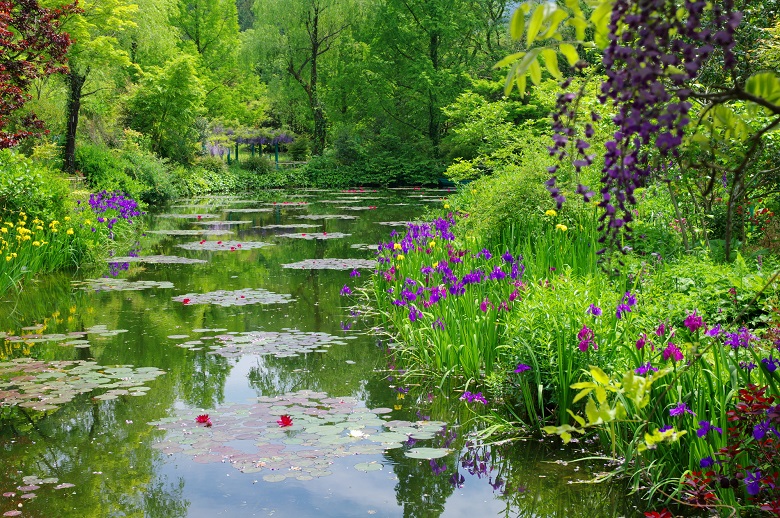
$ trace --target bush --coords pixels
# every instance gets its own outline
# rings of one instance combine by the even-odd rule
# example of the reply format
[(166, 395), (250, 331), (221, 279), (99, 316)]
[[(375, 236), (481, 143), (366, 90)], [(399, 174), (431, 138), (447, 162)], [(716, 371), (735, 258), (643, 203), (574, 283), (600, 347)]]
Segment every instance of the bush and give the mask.
[(210, 155), (206, 155), (201, 157), (197, 159), (195, 165), (210, 172), (215, 173), (225, 173), (227, 170), (227, 166), (226, 162), (219, 157)]
[(266, 156), (256, 155), (246, 159), (239, 163), (242, 169), (256, 173), (269, 173), (274, 167), (271, 161)]
[(111, 191), (121, 191), (136, 199), (141, 198), (144, 187), (141, 183), (128, 175), (127, 171), (132, 169), (133, 165), (121, 155), (119, 151), (112, 150), (107, 147), (93, 144), (84, 144), (76, 148), (76, 167), (83, 174), (88, 185), (94, 191), (106, 190)]
[(60, 218), (67, 212), (67, 202), (69, 191), (67, 180), (58, 175), (49, 169), (37, 165), (31, 160), (10, 150), (0, 150), (0, 217), (7, 217), (11, 214), (17, 215), (21, 212), (25, 212), (30, 216), (48, 220)]
[(307, 159), (309, 155), (309, 141), (305, 137), (299, 136), (293, 143), (288, 146), (288, 152), (293, 161), (302, 161)]

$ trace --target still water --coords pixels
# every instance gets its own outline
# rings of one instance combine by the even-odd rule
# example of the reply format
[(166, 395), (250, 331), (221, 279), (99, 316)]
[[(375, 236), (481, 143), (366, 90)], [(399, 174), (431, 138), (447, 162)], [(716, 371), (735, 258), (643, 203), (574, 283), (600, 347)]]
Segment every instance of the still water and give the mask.
[[(376, 324), (363, 313), (359, 288), (370, 280), (372, 246), (440, 202), (446, 191), (410, 189), (375, 192), (273, 191), (258, 197), (210, 197), (180, 201), (149, 214), (138, 246), (140, 257), (163, 256), (153, 260), (117, 256), (109, 268), (40, 278), (20, 292), (5, 295), (0, 304), (0, 515), (35, 517), (142, 517), (285, 516), (310, 517), (395, 516), (486, 516), (593, 517), (630, 515), (621, 487), (578, 483), (599, 468), (572, 462), (572, 455), (530, 438), (499, 446), (481, 446), (469, 435), (479, 428), (473, 410), (447, 390), (403, 384), (388, 350), (387, 337), (372, 328)], [(346, 284), (354, 294), (341, 295)]]

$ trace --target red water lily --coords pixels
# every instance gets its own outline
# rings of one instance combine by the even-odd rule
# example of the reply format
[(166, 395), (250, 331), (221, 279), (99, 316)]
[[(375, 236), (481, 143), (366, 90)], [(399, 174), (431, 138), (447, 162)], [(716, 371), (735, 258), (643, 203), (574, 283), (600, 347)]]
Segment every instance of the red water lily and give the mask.
[(281, 427), (285, 427), (292, 426), (293, 424), (292, 418), (288, 415), (282, 415), (277, 421), (278, 425)]
[(190, 303), (190, 299), (188, 298), (184, 298), (182, 301), (183, 304), (186, 305)]
[(212, 422), (208, 414), (201, 414), (203, 415), (198, 415), (196, 418), (196, 423), (201, 424), (205, 424), (207, 428), (212, 426)]

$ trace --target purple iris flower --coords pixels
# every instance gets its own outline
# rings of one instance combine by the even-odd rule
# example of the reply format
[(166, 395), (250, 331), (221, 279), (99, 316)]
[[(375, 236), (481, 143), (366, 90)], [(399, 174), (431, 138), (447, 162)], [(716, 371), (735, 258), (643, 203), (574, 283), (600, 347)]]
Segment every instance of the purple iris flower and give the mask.
[(350, 273), (350, 277), (352, 278), (361, 276), (360, 272), (357, 269), (353, 269)]
[(602, 309), (594, 304), (590, 304), (586, 312), (590, 313), (592, 316), (597, 317), (602, 315), (603, 313)]
[(422, 312), (414, 306), (412, 305), (410, 308), (409, 314), (409, 318), (410, 322), (414, 322), (423, 316)]
[(713, 466), (714, 465), (714, 461), (712, 457), (708, 456), (703, 458), (700, 461), (700, 467), (704, 468), (708, 468)]
[(683, 355), (679, 348), (673, 342), (669, 342), (662, 354), (663, 360), (667, 361), (671, 358), (674, 362), (683, 360)]
[(705, 335), (709, 337), (716, 337), (720, 335), (722, 331), (720, 324), (716, 324), (716, 325), (705, 332)]
[(650, 372), (657, 372), (658, 370), (657, 368), (653, 367), (651, 363), (649, 362), (645, 364), (640, 366), (641, 367), (636, 368), (634, 372), (638, 375), (642, 375), (643, 376)]
[(670, 416), (675, 417), (683, 415), (686, 413), (690, 414), (694, 416), (696, 415), (685, 403), (679, 402), (676, 406), (670, 409), (669, 412)]
[(768, 358), (761, 359), (761, 363), (764, 367), (769, 373), (774, 373), (780, 366), (780, 360), (774, 358), (771, 356)]
[(697, 315), (697, 311), (695, 309), (694, 312), (686, 317), (684, 321), (684, 325), (688, 328), (691, 333), (693, 333), (704, 326), (704, 322), (701, 316)]
[(744, 480), (746, 485), (746, 491), (749, 495), (754, 496), (758, 495), (760, 491), (760, 484), (762, 476), (760, 471), (751, 472), (747, 470), (746, 475)]
[(513, 372), (516, 373), (520, 373), (531, 370), (531, 367), (528, 365), (520, 363)]
[(351, 295), (352, 291), (350, 287), (348, 285), (344, 285), (342, 289), (340, 291), (340, 295), (342, 296), (346, 296)]
[(440, 319), (442, 318), (437, 318), (432, 324), (432, 329), (437, 329), (444, 330), (445, 326), (444, 322)]
[(699, 438), (705, 437), (710, 431), (714, 431), (722, 435), (722, 428), (714, 426), (708, 421), (703, 420), (699, 422), (699, 428), (696, 433)]

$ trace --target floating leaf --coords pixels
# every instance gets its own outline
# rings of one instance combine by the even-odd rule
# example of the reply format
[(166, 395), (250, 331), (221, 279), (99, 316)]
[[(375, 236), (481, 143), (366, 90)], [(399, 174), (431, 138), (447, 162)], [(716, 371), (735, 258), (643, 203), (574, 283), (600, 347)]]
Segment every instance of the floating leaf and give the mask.
[(339, 232), (332, 232), (330, 233), (325, 232), (321, 233), (287, 233), (279, 234), (278, 237), (286, 238), (290, 238), (312, 240), (336, 239), (350, 236), (352, 234), (347, 234)]
[(354, 465), (354, 468), (359, 471), (368, 472), (382, 470), (383, 466), (381, 463), (375, 462), (368, 462), (364, 463), (359, 463)]
[(371, 269), (375, 268), (377, 264), (375, 260), (357, 259), (334, 259), (311, 259), (289, 264), (283, 264), (282, 268), (301, 269), (331, 269), (336, 270), (359, 269)]
[(148, 256), (143, 256), (133, 257), (129, 256), (123, 257), (114, 257), (106, 259), (106, 262), (113, 263), (132, 263), (163, 264), (186, 264), (207, 263), (207, 261), (199, 259), (180, 257), (176, 256), (156, 255), (152, 255)]
[(212, 304), (227, 307), (257, 304), (283, 304), (292, 302), (294, 300), (290, 295), (274, 293), (261, 288), (246, 288), (246, 289), (230, 291), (222, 290), (202, 294), (190, 293), (171, 298), (173, 301), (185, 303), (185, 305), (208, 304)]
[(194, 242), (179, 244), (175, 246), (188, 250), (223, 251), (232, 251), (257, 249), (274, 245), (273, 244), (259, 241), (236, 241), (232, 240), (218, 241), (210, 241), (202, 240)]
[(149, 230), (145, 232), (148, 234), (156, 234), (170, 236), (211, 236), (230, 235), (235, 233), (224, 229), (195, 229), (191, 230), (187, 229), (176, 229), (172, 230)]
[(237, 220), (235, 221), (221, 220), (219, 221), (199, 221), (196, 223), (201, 225), (216, 226), (230, 226), (246, 224), (254, 222), (250, 220)]
[(440, 458), (445, 456), (451, 452), (451, 450), (444, 448), (413, 448), (405, 452), (405, 456), (411, 458), (428, 460)]
[(174, 288), (174, 284), (168, 281), (156, 281), (146, 280), (130, 281), (125, 279), (109, 278), (101, 278), (74, 282), (71, 284), (77, 288), (89, 291), (138, 291), (146, 289), (170, 289)]
[(333, 219), (348, 220), (353, 220), (358, 219), (357, 216), (343, 215), (323, 214), (317, 215), (311, 214), (313, 215), (307, 215), (297, 216), (298, 219), (313, 220), (329, 220)]

